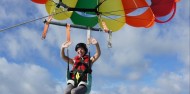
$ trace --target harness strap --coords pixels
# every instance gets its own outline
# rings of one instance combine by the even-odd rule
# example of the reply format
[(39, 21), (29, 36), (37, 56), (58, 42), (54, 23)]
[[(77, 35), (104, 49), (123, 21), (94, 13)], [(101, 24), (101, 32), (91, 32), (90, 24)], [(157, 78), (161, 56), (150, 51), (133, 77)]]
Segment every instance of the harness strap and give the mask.
[[(75, 83), (75, 86), (77, 86), (80, 82), (84, 80), (85, 77), (87, 77), (87, 73), (90, 73), (90, 75), (92, 71), (88, 64), (86, 64), (82, 58), (80, 58), (80, 62), (79, 62), (74, 66), (72, 72), (71, 70), (71, 75), (72, 73), (74, 75), (74, 79), (73, 79)], [(78, 68), (80, 64), (83, 64), (84, 65), (86, 69), (84, 71), (80, 70), (78, 70)], [(90, 61), (90, 60), (89, 59), (89, 61)], [(86, 78), (86, 80), (87, 80), (87, 79)]]
[(71, 77), (70, 75), (72, 74), (70, 74), (69, 63), (69, 49), (67, 47), (67, 55), (68, 59), (67, 66), (67, 80), (72, 78)]
[(83, 82), (84, 77), (87, 77), (87, 71), (85, 70), (86, 71), (81, 71), (75, 70), (71, 73), (73, 73), (75, 77), (73, 78), (75, 79), (73, 79), (75, 83), (74, 84), (76, 87), (82, 80)]

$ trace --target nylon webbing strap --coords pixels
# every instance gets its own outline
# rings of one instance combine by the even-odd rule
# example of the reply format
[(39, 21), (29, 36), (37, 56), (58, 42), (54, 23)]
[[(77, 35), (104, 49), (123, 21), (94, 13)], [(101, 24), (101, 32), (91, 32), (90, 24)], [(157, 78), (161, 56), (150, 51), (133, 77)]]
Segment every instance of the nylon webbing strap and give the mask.
[(71, 79), (69, 66), (69, 49), (67, 47), (67, 55), (68, 59), (67, 64), (67, 80)]
[(44, 29), (42, 35), (42, 39), (45, 39), (46, 37), (49, 26), (49, 22), (51, 21), (53, 16), (50, 15), (48, 18), (48, 20), (45, 24)]
[(89, 28), (87, 31), (87, 46), (91, 45), (90, 44), (91, 31)]
[(66, 32), (67, 40), (69, 43), (70, 39), (70, 24), (67, 24), (66, 27)]

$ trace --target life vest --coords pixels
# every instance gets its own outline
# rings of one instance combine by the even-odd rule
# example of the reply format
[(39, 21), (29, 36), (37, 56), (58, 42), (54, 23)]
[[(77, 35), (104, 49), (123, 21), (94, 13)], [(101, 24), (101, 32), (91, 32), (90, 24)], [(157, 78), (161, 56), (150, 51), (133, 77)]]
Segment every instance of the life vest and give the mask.
[(75, 84), (76, 87), (81, 81), (82, 81), (86, 82), (87, 80), (87, 73), (91, 73), (92, 71), (90, 66), (92, 65), (89, 65), (89, 61), (90, 59), (88, 55), (83, 56), (82, 58), (78, 56), (74, 57), (74, 63), (73, 67), (71, 71), (71, 79), (74, 80)]

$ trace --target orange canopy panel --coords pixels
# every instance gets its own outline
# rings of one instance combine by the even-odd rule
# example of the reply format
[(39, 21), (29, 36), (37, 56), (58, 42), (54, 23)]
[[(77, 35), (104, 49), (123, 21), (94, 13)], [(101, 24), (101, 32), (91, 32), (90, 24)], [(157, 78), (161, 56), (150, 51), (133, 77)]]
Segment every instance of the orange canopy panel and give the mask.
[(126, 14), (130, 13), (139, 8), (146, 7), (148, 7), (148, 5), (146, 1), (144, 0), (122, 0), (122, 3), (124, 8), (125, 14)]
[(136, 16), (130, 16), (126, 15), (126, 23), (132, 26), (137, 27), (149, 27), (153, 25), (155, 19), (154, 15), (151, 10), (151, 8), (148, 8), (145, 12), (140, 15)]

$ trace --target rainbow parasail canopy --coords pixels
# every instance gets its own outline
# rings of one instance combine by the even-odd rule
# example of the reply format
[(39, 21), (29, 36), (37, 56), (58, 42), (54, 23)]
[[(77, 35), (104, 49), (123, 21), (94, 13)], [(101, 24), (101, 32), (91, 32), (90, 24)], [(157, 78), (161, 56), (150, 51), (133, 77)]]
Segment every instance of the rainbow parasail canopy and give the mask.
[[(100, 25), (99, 26), (103, 28), (103, 26), (102, 22), (105, 22), (108, 29), (112, 31), (117, 31), (122, 28), (125, 24), (127, 24), (134, 27), (143, 27), (148, 28), (154, 25), (155, 22), (162, 23), (168, 22), (169, 21), (174, 17), (176, 9), (176, 3), (180, 0), (127, 0), (31, 0), (34, 2), (40, 4), (45, 4), (46, 9), (48, 13), (48, 14), (53, 15), (53, 18), (57, 20), (61, 20), (72, 19), (70, 20), (74, 23), (73, 24), (85, 26), (89, 27), (93, 27), (97, 26), (98, 23)], [(163, 21), (158, 18), (163, 18), (161, 17), (166, 17), (167, 19)], [(169, 15), (170, 17), (167, 16)]]

